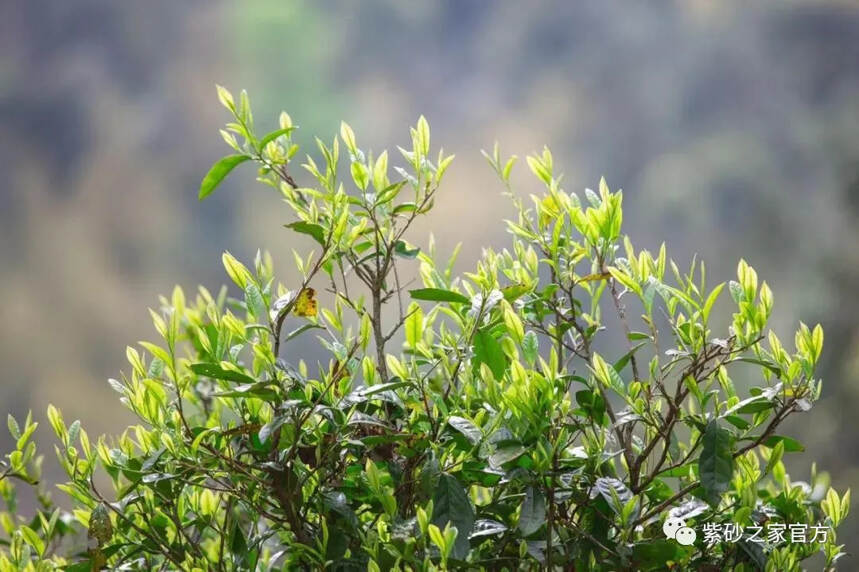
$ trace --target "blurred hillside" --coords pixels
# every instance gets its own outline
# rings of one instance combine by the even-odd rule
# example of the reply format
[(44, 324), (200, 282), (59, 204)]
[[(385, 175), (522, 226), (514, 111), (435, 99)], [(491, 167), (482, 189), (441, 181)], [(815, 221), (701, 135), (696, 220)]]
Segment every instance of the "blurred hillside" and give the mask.
[[(215, 82), (250, 91), (258, 123), (273, 126), (278, 110), (287, 109), (299, 125), (302, 141), (334, 134), (341, 118), (351, 122), (363, 144), (378, 149), (405, 141), (408, 126), (423, 112), (433, 125), (433, 139), (457, 156), (437, 211), (417, 228), (414, 241), (433, 230), (442, 253), (463, 240), (462, 269), (472, 264), (483, 244), (507, 244), (500, 219), (511, 213), (477, 150), (500, 140), (503, 152), (524, 155), (548, 143), (571, 191), (594, 185), (604, 173), (612, 187), (625, 188), (627, 231), (646, 247), (667, 240), (673, 257), (686, 262), (697, 252), (707, 261), (711, 281), (732, 279), (737, 259), (744, 255), (774, 288), (778, 333), (785, 334), (798, 320), (823, 323), (826, 333), (824, 397), (811, 414), (799, 417), (790, 428), (812, 451), (793, 460), (794, 476), (806, 475), (812, 458), (831, 473), (837, 487), (859, 486), (859, 435), (849, 417), (859, 406), (859, 71), (859, 5), (849, 1), (689, 2), (626, 3), (504, 2), (446, 1), (431, 3), (260, 0), (255, 3), (80, 0), (0, 3), (0, 295), (2, 299), (0, 413), (33, 410), (41, 418), (49, 401), (63, 408), (67, 419), (82, 418), (91, 433), (115, 431), (129, 421), (105, 381), (124, 368), (124, 346), (152, 335), (146, 309), (177, 282), (190, 289), (200, 282), (215, 290), (225, 280), (218, 257), (224, 249), (249, 259), (259, 246), (271, 249), (283, 272), (291, 265), (292, 238), (280, 227), (287, 216), (246, 171), (208, 201), (198, 205), (195, 192), (202, 174), (225, 149), (216, 131), (226, 119), (214, 96)], [(859, 535), (854, 518), (845, 540)]]

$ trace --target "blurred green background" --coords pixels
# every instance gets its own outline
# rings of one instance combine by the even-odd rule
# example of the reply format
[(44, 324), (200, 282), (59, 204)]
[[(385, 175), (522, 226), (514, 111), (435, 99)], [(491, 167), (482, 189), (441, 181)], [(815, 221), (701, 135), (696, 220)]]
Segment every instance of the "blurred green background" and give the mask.
[[(535, 2), (259, 1), (238, 2), (150, 0), (146, 2), (15, 0), (0, 3), (0, 297), (0, 413), (43, 415), (49, 401), (63, 408), (67, 420), (81, 418), (90, 433), (117, 432), (130, 421), (105, 381), (125, 367), (124, 346), (153, 336), (147, 310), (177, 282), (192, 290), (199, 282), (214, 290), (225, 280), (218, 255), (227, 249), (248, 260), (259, 246), (271, 250), (283, 274), (292, 264), (293, 237), (281, 227), (288, 215), (245, 169), (211, 199), (197, 203), (198, 182), (212, 162), (227, 151), (216, 130), (227, 120), (215, 97), (214, 83), (249, 91), (259, 127), (275, 127), (277, 113), (285, 108), (301, 127), (299, 139), (307, 143), (314, 134), (332, 137), (342, 118), (353, 124), (361, 145), (377, 149), (407, 142), (407, 126), (424, 113), (433, 127), (433, 141), (457, 155), (436, 210), (411, 236), (415, 242), (433, 230), (441, 253), (464, 241), (460, 268), (470, 268), (484, 244), (506, 246), (508, 239), (499, 220), (512, 213), (478, 150), (500, 140), (504, 152), (523, 155), (549, 144), (570, 191), (595, 185), (603, 173), (612, 187), (625, 189), (626, 229), (639, 246), (655, 248), (666, 239), (671, 256), (686, 264), (695, 252), (706, 260), (711, 281), (733, 279), (738, 257), (746, 257), (776, 292), (775, 330), (785, 339), (799, 320), (825, 325), (824, 396), (810, 413), (798, 415), (786, 430), (809, 448), (789, 463), (794, 478), (806, 478), (814, 458), (840, 488), (859, 485), (859, 436), (854, 417), (859, 404), (859, 6), (851, 1), (785, 1)], [(858, 518), (849, 520), (842, 542), (859, 536)], [(522, 192), (537, 189), (523, 177)]]

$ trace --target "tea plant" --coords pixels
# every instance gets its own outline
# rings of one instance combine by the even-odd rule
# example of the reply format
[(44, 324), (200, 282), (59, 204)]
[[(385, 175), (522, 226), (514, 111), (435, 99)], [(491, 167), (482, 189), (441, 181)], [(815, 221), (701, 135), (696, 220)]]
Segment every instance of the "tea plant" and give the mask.
[[(129, 371), (110, 383), (139, 421), (117, 437), (91, 441), (77, 420), (69, 426), (52, 406), (47, 417), (60, 442), (55, 451), (69, 481), (59, 486), (75, 506), (71, 512), (60, 511), (42, 494), (38, 516), (27, 523), (15, 515), (13, 480), (36, 482), (38, 465), (29, 418), (22, 429), (9, 418), (17, 447), (0, 466), (0, 492), (9, 509), (0, 516), (5, 534), (0, 569), (322, 570), (794, 570), (814, 554), (830, 569), (844, 552), (835, 535), (849, 508), (849, 491), (840, 496), (814, 468), (808, 482), (792, 481), (782, 457), (804, 447), (778, 430), (786, 417), (811, 410), (822, 389), (814, 371), (823, 346), (823, 330), (800, 325), (791, 351), (766, 325), (773, 308), (773, 292), (743, 260), (733, 281), (711, 285), (702, 262), (681, 271), (662, 246), (656, 254), (636, 248), (622, 232), (622, 193), (604, 183), (580, 196), (564, 189), (548, 149), (526, 159), (540, 191), (525, 198), (511, 186), (514, 159), (486, 153), (515, 209), (509, 249), (486, 249), (474, 270), (457, 275), (454, 256), (440, 261), (431, 239), (426, 250), (414, 245), (408, 229), (442, 197), (441, 182), (453, 156), (431, 151), (430, 127), (422, 117), (411, 131), (411, 146), (393, 155), (363, 150), (349, 125), (305, 160), (298, 177), (293, 122), (284, 112), (278, 130), (258, 136), (247, 97), (219, 88), (218, 96), (233, 118), (221, 135), (234, 152), (213, 165), (198, 191), (202, 200), (242, 162), (257, 165), (258, 179), (286, 202), (286, 227), (315, 241), (314, 251), (294, 254), (298, 279), (279, 282), (270, 255), (261, 253), (248, 265), (225, 252), (222, 263), (234, 287), (188, 295), (178, 288), (151, 313), (159, 341), (128, 348)], [(799, 543), (771, 537), (715, 539), (706, 530), (789, 526), (817, 526), (827, 534)], [(690, 546), (664, 536), (663, 523), (669, 516), (683, 519), (698, 535)], [(314, 336), (317, 346), (310, 356), (296, 350), (296, 339)], [(410, 288), (402, 280), (416, 270), (423, 284)]]

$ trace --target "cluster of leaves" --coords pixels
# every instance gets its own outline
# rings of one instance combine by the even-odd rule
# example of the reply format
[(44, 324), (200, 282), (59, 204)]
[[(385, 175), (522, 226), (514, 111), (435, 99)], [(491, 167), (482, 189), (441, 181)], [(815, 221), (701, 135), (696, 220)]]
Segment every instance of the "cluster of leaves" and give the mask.
[[(288, 287), (276, 280), (271, 257), (260, 253), (249, 267), (226, 252), (222, 262), (239, 295), (201, 289), (191, 298), (178, 287), (152, 316), (160, 341), (127, 348), (130, 371), (111, 384), (140, 422), (114, 438), (91, 443), (77, 421), (68, 426), (54, 407), (47, 414), (60, 443), (57, 455), (70, 481), (60, 486), (76, 504), (73, 513), (45, 512), (27, 526), (4, 514), (2, 524), (11, 539), (9, 554), (0, 554), (0, 568), (65, 565), (49, 546), (77, 526), (88, 529), (88, 546), (73, 557), (73, 569), (291, 570), (300, 569), (371, 570), (666, 569), (789, 570), (817, 552), (831, 568), (842, 552), (834, 531), (847, 514), (850, 497), (829, 489), (827, 475), (813, 471), (810, 483), (791, 481), (781, 458), (803, 448), (799, 442), (776, 431), (787, 416), (810, 409), (822, 390), (814, 371), (822, 349), (823, 331), (800, 326), (792, 353), (766, 325), (774, 303), (771, 290), (744, 261), (728, 287), (736, 312), (716, 312), (723, 284), (707, 287), (705, 266), (695, 262), (684, 274), (665, 252), (637, 251), (621, 232), (623, 195), (604, 184), (580, 197), (563, 189), (548, 149), (526, 160), (543, 191), (526, 201), (512, 191), (510, 175), (516, 159), (503, 160), (497, 148), (486, 157), (501, 178), (519, 215), (507, 223), (514, 240), (509, 250), (486, 250), (473, 273), (453, 274), (456, 255), (439, 264), (433, 246), (421, 251), (404, 238), (415, 218), (430, 211), (451, 156), (430, 153), (430, 127), (422, 117), (411, 131), (411, 149), (398, 149), (404, 166), (389, 169), (389, 154), (364, 152), (347, 124), (330, 144), (316, 140), (321, 160), (308, 157), (303, 166), (315, 182), (304, 188), (292, 177), (294, 125), (285, 113), (276, 131), (257, 138), (247, 97), (219, 88), (219, 97), (234, 119), (221, 134), (235, 153), (217, 162), (201, 183), (200, 198), (206, 197), (238, 164), (255, 162), (259, 179), (282, 197), (296, 220), (285, 226), (318, 244), (308, 257), (294, 253), (300, 279)], [(695, 524), (802, 523), (829, 527), (826, 541), (775, 545), (747, 542), (683, 545), (664, 537), (661, 524), (669, 513)], [(29, 421), (0, 478), (0, 491), (10, 503), (9, 475), (32, 480), (25, 468), (34, 455)], [(316, 333), (318, 342), (315, 364), (294, 354), (296, 337)], [(409, 290), (399, 280), (406, 264), (417, 268), (423, 287)], [(760, 383), (739, 393), (732, 379), (745, 373)], [(323, 308), (316, 289), (326, 291), (331, 303)], [(341, 173), (343, 149), (348, 155), (346, 177)], [(727, 331), (714, 336), (711, 320)]]
[[(7, 421), (9, 435), (15, 443), (15, 449), (0, 459), (0, 497), (5, 505), (5, 510), (0, 510), (0, 571), (7, 572), (14, 570), (60, 570), (68, 561), (64, 558), (51, 555), (64, 544), (62, 540), (73, 533), (75, 524), (73, 515), (54, 506), (50, 495), (41, 483), (42, 456), (37, 455), (33, 435), (39, 425), (28, 415), (22, 426), (11, 414)], [(35, 516), (26, 523), (18, 517), (19, 492), (13, 482), (22, 484), (34, 493), (34, 499), (38, 507)]]

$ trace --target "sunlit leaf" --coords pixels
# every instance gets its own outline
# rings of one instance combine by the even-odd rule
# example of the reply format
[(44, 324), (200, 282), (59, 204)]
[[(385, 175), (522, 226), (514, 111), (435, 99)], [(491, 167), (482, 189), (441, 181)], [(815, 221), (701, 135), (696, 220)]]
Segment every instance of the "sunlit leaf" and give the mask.
[(408, 291), (412, 298), (417, 300), (460, 303), (465, 304), (469, 303), (469, 299), (464, 295), (448, 290), (433, 288), (422, 288)]
[(215, 163), (203, 179), (200, 186), (198, 197), (201, 200), (213, 192), (221, 182), (235, 167), (244, 162), (250, 160), (250, 157), (246, 155), (231, 155), (221, 159)]

